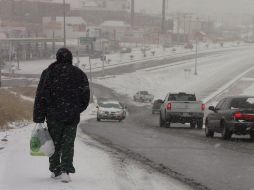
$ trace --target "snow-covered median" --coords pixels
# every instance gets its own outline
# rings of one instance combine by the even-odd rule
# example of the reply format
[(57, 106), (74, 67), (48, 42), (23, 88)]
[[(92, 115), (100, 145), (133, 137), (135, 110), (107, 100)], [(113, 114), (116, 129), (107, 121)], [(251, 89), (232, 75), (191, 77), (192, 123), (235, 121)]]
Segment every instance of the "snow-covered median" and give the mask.
[[(105, 68), (110, 68), (117, 67), (125, 65), (129, 65), (138, 63), (142, 64), (146, 61), (150, 61), (154, 60), (155, 61), (162, 60), (166, 58), (170, 58), (179, 57), (186, 55), (191, 55), (195, 54), (195, 48), (191, 50), (192, 49), (186, 49), (182, 46), (178, 46), (171, 48), (167, 48), (165, 49), (156, 45), (146, 52), (146, 56), (145, 58), (140, 48), (133, 48), (132, 52), (124, 54), (116, 53), (106, 55), (107, 59), (105, 64)], [(55, 61), (54, 59), (46, 59), (44, 60), (36, 60), (20, 62), (20, 69), (15, 71), (15, 73), (22, 74), (41, 74), (42, 71), (48, 67), (51, 63)], [(251, 48), (251, 44), (244, 44), (244, 43), (238, 46), (236, 41), (231, 43), (225, 43), (223, 47), (217, 44), (210, 43), (208, 49), (204, 43), (200, 43), (198, 47), (199, 53), (212, 52), (217, 52), (221, 50), (237, 50), (241, 51), (241, 49), (245, 49), (249, 47)], [(89, 61), (88, 57), (79, 57), (80, 64), (77, 64), (78, 61), (76, 57), (73, 59), (74, 65), (79, 66), (83, 70), (85, 70), (85, 72), (89, 72)], [(91, 62), (92, 71), (98, 71), (102, 69), (102, 61), (99, 59), (92, 59)], [(9, 68), (7, 65), (3, 72), (9, 73)], [(131, 55), (135, 57), (132, 60), (130, 57)], [(156, 52), (154, 56), (152, 54), (153, 51)], [(172, 51), (173, 48), (177, 51)], [(16, 63), (11, 63), (14, 64)]]
[[(78, 173), (71, 176), (72, 178), (72, 182), (68, 184), (61, 183), (50, 178), (50, 174), (48, 170), (48, 157), (34, 157), (30, 156), (29, 143), (31, 132), (35, 124), (31, 124), (25, 127), (18, 127), (7, 132), (7, 141), (1, 141), (6, 135), (6, 133), (0, 131), (0, 190), (7, 190), (71, 190), (142, 190), (152, 190), (156, 189), (163, 190), (184, 190), (189, 188), (177, 181), (154, 171), (150, 168), (149, 171), (136, 162), (132, 160), (127, 159), (123, 162), (119, 160), (116, 156), (111, 154), (104, 146), (94, 141), (87, 136), (83, 134), (78, 130), (77, 138), (75, 144), (75, 155), (74, 164)], [(92, 104), (82, 116), (82, 121), (84, 121), (95, 116), (94, 111), (95, 106)]]
[(163, 99), (168, 92), (184, 92), (195, 93), (199, 99), (206, 102), (213, 97), (217, 95), (213, 93), (216, 92), (218, 93), (222, 90), (221, 87), (229, 87), (224, 84), (230, 85), (234, 81), (243, 75), (240, 75), (253, 68), (254, 51), (251, 49), (218, 56), (206, 57), (198, 59), (198, 75), (194, 75), (194, 60), (179, 62), (172, 64), (155, 67), (136, 71), (136, 72), (104, 78), (98, 78), (94, 80), (97, 83), (113, 89), (118, 93), (125, 94), (132, 98), (137, 91), (146, 90), (155, 95), (155, 98)]

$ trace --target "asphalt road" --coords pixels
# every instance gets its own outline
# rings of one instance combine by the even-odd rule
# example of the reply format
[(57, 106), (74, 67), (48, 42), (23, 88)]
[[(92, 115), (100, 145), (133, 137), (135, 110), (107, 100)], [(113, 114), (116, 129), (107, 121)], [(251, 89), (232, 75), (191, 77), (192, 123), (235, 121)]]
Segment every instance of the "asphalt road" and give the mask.
[[(131, 104), (128, 98), (117, 94), (110, 89), (96, 85), (94, 85), (94, 94), (99, 97), (103, 96), (116, 98), (123, 102), (127, 102), (129, 114), (126, 120), (121, 123), (115, 122), (98, 122), (94, 119), (88, 121), (87, 123), (81, 124), (82, 131), (97, 139), (101, 142), (125, 152), (127, 156), (140, 160), (144, 163), (185, 182), (196, 189), (234, 190), (254, 190), (254, 144), (247, 138), (241, 138), (235, 137), (230, 141), (223, 141), (218, 135), (213, 139), (205, 138), (204, 131), (190, 129), (185, 125), (174, 125), (170, 128), (159, 128), (158, 123), (158, 115), (151, 115), (151, 105), (137, 106)], [(107, 74), (119, 74), (133, 71), (139, 69), (135, 65), (131, 67), (122, 67), (110, 69)], [(174, 63), (174, 60), (163, 60), (153, 63), (149, 63), (144, 66), (146, 68), (157, 65)], [(231, 79), (225, 75), (219, 83), (215, 81), (212, 91)], [(226, 73), (230, 76), (236, 76), (239, 70), (232, 70), (232, 73)], [(246, 70), (252, 63), (244, 65), (242, 71)], [(203, 94), (209, 93), (206, 89)]]
[(195, 189), (235, 190), (254, 190), (254, 143), (250, 141), (248, 137), (235, 137), (230, 141), (223, 141), (219, 135), (212, 139), (206, 138), (203, 130), (191, 129), (186, 125), (176, 124), (169, 128), (160, 128), (158, 125), (158, 115), (151, 115), (151, 105), (137, 106), (131, 104), (128, 98), (117, 94), (111, 90), (101, 86), (95, 85), (94, 92), (98, 97), (105, 96), (115, 98), (123, 102), (127, 102), (129, 114), (126, 120), (122, 123), (106, 121), (107, 122), (98, 122), (94, 119), (88, 121), (88, 122), (81, 125), (82, 131), (103, 143), (121, 150), (127, 153), (127, 155), (141, 160), (144, 164), (148, 164), (157, 169), (185, 182), (190, 185)]

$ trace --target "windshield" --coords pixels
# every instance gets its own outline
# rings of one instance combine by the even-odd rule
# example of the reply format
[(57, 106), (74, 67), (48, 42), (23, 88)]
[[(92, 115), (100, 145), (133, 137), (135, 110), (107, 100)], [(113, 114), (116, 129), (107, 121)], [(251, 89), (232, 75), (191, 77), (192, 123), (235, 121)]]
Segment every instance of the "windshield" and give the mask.
[(101, 105), (101, 107), (106, 108), (114, 108), (121, 109), (122, 108), (119, 104), (115, 103), (107, 103), (103, 102)]
[(0, 0), (0, 190), (164, 190), (254, 190), (254, 0)]
[(183, 94), (170, 94), (168, 100), (171, 101), (196, 101), (196, 99), (195, 95)]
[(144, 95), (148, 95), (150, 94), (146, 91), (141, 91), (140, 94)]

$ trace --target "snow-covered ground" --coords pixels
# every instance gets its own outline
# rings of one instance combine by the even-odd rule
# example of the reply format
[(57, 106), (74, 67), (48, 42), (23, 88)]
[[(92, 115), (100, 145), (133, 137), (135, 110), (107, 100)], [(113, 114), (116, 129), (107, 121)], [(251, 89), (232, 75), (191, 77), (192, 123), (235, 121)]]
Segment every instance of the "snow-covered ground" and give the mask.
[[(95, 79), (94, 82), (98, 83), (111, 88), (118, 92), (118, 93), (125, 94), (131, 97), (139, 90), (147, 90), (155, 95), (155, 98), (163, 99), (168, 92), (184, 92), (195, 93), (199, 99), (205, 102), (209, 101), (215, 95), (214, 92), (218, 93), (229, 86), (233, 82), (245, 73), (254, 68), (254, 50), (251, 49), (232, 53), (218, 56), (200, 58), (198, 61), (198, 75), (194, 75), (194, 60), (192, 61), (178, 62), (173, 65), (165, 65), (136, 71), (136, 72), (127, 74)], [(219, 88), (213, 90), (214, 86), (219, 86)], [(223, 80), (228, 81), (226, 85)], [(244, 72), (242, 68), (246, 68)]]
[[(142, 63), (148, 60), (161, 60), (167, 58), (180, 57), (184, 55), (189, 55), (195, 53), (195, 48), (191, 50), (190, 49), (186, 49), (182, 46), (178, 46), (174, 47), (176, 51), (172, 51), (173, 48), (168, 48), (164, 49), (165, 48), (155, 46), (151, 46), (151, 49), (146, 52), (146, 57), (144, 57), (142, 52), (140, 48), (133, 48), (132, 53), (122, 54), (117, 53), (106, 55), (107, 59), (104, 65), (106, 69), (107, 68), (117, 67), (123, 65), (128, 65), (136, 63)], [(20, 63), (20, 70), (15, 70), (14, 73), (27, 74), (40, 74), (50, 64), (55, 61), (53, 59), (49, 59), (47, 60), (26, 61)], [(206, 44), (202, 43), (201, 42), (198, 48), (200, 53), (203, 52), (211, 52), (228, 49), (245, 48), (250, 46), (250, 44), (241, 44), (239, 47), (236, 42), (232, 43), (225, 43), (223, 47), (218, 44), (211, 43), (207, 49)], [(79, 67), (83, 70), (87, 72), (89, 71), (89, 61), (88, 57), (80, 57), (80, 62), (78, 65), (76, 56), (74, 59), (74, 64)], [(102, 61), (99, 59), (91, 59), (91, 66), (93, 71), (97, 71), (102, 69)], [(18, 63), (13, 62), (5, 68), (4, 72), (11, 72), (11, 69), (15, 69)], [(155, 56), (152, 55), (151, 51), (156, 51)], [(134, 57), (132, 60), (129, 55), (133, 55)], [(9, 66), (12, 64), (14, 67)], [(107, 61), (110, 60), (110, 62)]]
[[(50, 174), (48, 170), (48, 158), (44, 157), (34, 157), (30, 156), (29, 143), (32, 128), (34, 127), (34, 124), (20, 127), (20, 124), (16, 124), (14, 129), (12, 129), (7, 132), (0, 132), (0, 190), (50, 190), (81, 190), (85, 189), (90, 190), (170, 190), (186, 190), (190, 188), (171, 178), (163, 175), (149, 168), (144, 168), (143, 166), (136, 162), (127, 158), (123, 160), (116, 156), (117, 154), (112, 154), (113, 150), (94, 141), (78, 130), (77, 137), (75, 144), (75, 155), (74, 164), (78, 173), (71, 176), (72, 178), (72, 182), (68, 184), (61, 183), (50, 178)], [(82, 116), (82, 122), (85, 122), (86, 120), (95, 116), (94, 112), (95, 106), (92, 104)]]

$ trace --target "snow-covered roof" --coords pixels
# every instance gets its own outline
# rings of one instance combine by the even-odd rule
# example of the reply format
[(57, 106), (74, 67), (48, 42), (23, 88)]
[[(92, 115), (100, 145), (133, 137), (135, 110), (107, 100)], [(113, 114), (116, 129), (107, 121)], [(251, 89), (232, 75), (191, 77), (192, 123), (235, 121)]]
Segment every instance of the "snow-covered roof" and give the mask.
[(110, 26), (125, 27), (129, 27), (130, 25), (125, 23), (122, 21), (115, 21), (111, 20), (109, 21), (105, 21), (100, 25), (103, 26)]

